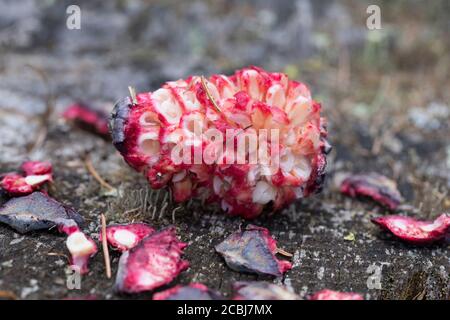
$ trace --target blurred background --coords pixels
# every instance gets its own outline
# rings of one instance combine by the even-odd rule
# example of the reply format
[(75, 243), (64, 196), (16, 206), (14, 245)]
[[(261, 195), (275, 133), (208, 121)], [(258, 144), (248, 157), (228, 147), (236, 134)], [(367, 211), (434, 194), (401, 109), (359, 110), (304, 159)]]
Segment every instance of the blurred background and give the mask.
[[(140, 91), (152, 91), (164, 82), (193, 74), (230, 73), (243, 66), (256, 65), (272, 71), (281, 71), (311, 86), (316, 99), (321, 101), (330, 120), (331, 131), (352, 130), (341, 134), (338, 142), (351, 147), (355, 136), (354, 126), (368, 131), (373, 140), (384, 133), (389, 139), (378, 139), (374, 151), (366, 140), (363, 152), (379, 151), (385, 147), (392, 151), (404, 151), (396, 135), (402, 133), (412, 137), (403, 127), (414, 126), (422, 130), (438, 130), (441, 124), (448, 125), (450, 85), (449, 45), (450, 39), (450, 4), (447, 0), (419, 1), (334, 1), (328, 0), (188, 1), (117, 0), (105, 1), (1, 0), (0, 5), (0, 144), (2, 161), (15, 160), (23, 155), (38, 124), (18, 117), (18, 113), (42, 114), (45, 110), (50, 90), (57, 111), (76, 99), (109, 111), (114, 101), (128, 94), (127, 85), (133, 85)], [(81, 30), (69, 30), (66, 26), (66, 8), (73, 3), (81, 8)], [(368, 30), (366, 9), (371, 3), (381, 7), (381, 30)]]
[[(367, 172), (376, 171), (396, 180), (408, 203), (418, 209), (422, 218), (430, 218), (450, 208), (450, 2), (446, 0), (343, 1), (321, 0), (239, 0), (193, 1), (112, 0), (108, 1), (0, 0), (0, 168), (2, 172), (17, 168), (19, 162), (27, 158), (51, 160), (55, 164), (58, 187), (52, 194), (97, 218), (98, 210), (109, 201), (99, 195), (99, 186), (84, 170), (79, 156), (90, 151), (94, 163), (111, 184), (128, 183), (123, 189), (146, 184), (142, 177), (135, 175), (126, 167), (109, 142), (73, 130), (61, 120), (61, 112), (75, 101), (81, 100), (95, 108), (110, 112), (115, 101), (128, 94), (128, 86), (134, 86), (139, 91), (153, 91), (165, 82), (194, 74), (231, 73), (244, 66), (255, 65), (273, 71), (280, 71), (311, 86), (314, 98), (322, 103), (324, 116), (328, 117), (330, 142), (335, 147), (329, 158), (329, 183), (320, 197), (306, 200), (306, 204), (358, 210), (365, 206), (349, 202), (333, 191), (332, 181), (336, 173), (343, 171)], [(73, 3), (81, 8), (81, 30), (68, 30), (66, 8)], [(381, 30), (369, 30), (366, 24), (368, 5), (378, 5), (381, 10)], [(338, 228), (359, 230), (340, 217), (324, 223), (333, 236)], [(316, 285), (314, 263), (312, 259), (310, 287)], [(389, 292), (384, 297), (399, 297), (397, 288)], [(48, 296), (58, 296), (57, 289), (50, 287)], [(364, 244), (360, 251), (365, 253), (370, 244)], [(416, 265), (405, 259), (405, 265)], [(301, 284), (294, 284), (295, 289), (301, 289)], [(364, 281), (359, 290), (366, 290)], [(28, 278), (24, 278), (21, 284), (26, 285)], [(418, 255), (416, 263), (424, 260)]]

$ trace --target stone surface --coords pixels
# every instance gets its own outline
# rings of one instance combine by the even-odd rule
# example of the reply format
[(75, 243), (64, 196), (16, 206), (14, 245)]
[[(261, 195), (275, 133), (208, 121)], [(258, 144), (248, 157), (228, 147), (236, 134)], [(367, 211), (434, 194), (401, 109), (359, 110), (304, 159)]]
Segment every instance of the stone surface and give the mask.
[[(244, 221), (217, 213), (216, 209), (194, 202), (175, 211), (175, 224), (182, 241), (189, 243), (185, 257), (192, 265), (173, 284), (200, 282), (230, 298), (233, 281), (266, 280), (284, 284), (303, 297), (325, 288), (334, 290), (359, 292), (369, 299), (449, 299), (450, 253), (448, 243), (420, 248), (399, 242), (376, 228), (369, 219), (387, 212), (372, 202), (349, 199), (339, 194), (333, 182), (341, 171), (377, 171), (396, 180), (409, 208), (402, 212), (428, 220), (450, 209), (450, 135), (449, 74), (448, 2), (436, 1), (425, 8), (420, 4), (383, 4), (385, 27), (381, 32), (371, 33), (365, 28), (366, 4), (360, 1), (264, 1), (251, 3), (218, 1), (214, 6), (205, 1), (183, 2), (108, 1), (79, 1), (82, 12), (82, 30), (68, 30), (65, 25), (67, 1), (2, 1), (0, 12), (0, 173), (16, 170), (23, 159), (50, 160), (54, 166), (54, 184), (50, 191), (51, 196), (76, 208), (87, 220), (85, 232), (96, 240), (99, 229), (99, 214), (105, 212), (109, 223), (144, 221), (158, 228), (172, 223), (172, 212), (178, 205), (170, 204), (163, 210), (165, 192), (150, 192), (144, 179), (127, 167), (110, 143), (64, 124), (59, 116), (63, 108), (77, 99), (109, 112), (115, 101), (127, 94), (127, 85), (133, 85), (139, 90), (154, 90), (164, 81), (197, 73), (226, 72), (251, 63), (272, 70), (281, 70), (311, 85), (316, 99), (323, 102), (325, 115), (329, 118), (330, 139), (334, 149), (329, 159), (329, 177), (322, 195), (295, 204), (271, 217), (264, 217), (251, 223), (269, 228), (281, 248), (293, 254), (293, 269), (275, 280), (230, 271), (213, 247), (238, 228)], [(69, 290), (66, 285), (67, 254), (63, 237), (54, 232), (35, 232), (23, 237), (4, 225), (0, 225), (0, 290), (7, 290), (24, 299), (46, 299), (87, 296), (111, 299), (130, 298), (113, 293), (114, 279), (106, 279), (102, 254), (98, 254), (91, 260), (91, 272), (82, 278), (80, 290)], [(87, 171), (83, 159), (87, 152), (101, 176), (119, 191), (114, 197), (101, 187)], [(43, 128), (48, 128), (45, 143), (34, 146)], [(111, 251), (113, 275), (117, 270), (119, 254)], [(49, 102), (55, 106), (49, 118), (42, 116)], [(131, 298), (150, 298), (151, 293), (144, 293)], [(411, 26), (409, 18), (412, 14), (416, 17)]]

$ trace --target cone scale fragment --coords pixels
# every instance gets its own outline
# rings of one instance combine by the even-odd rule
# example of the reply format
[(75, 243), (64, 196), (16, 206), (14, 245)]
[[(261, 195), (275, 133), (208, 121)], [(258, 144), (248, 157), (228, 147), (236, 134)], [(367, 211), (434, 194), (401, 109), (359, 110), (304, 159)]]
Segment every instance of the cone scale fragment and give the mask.
[[(208, 78), (193, 75), (187, 79), (167, 82), (157, 91), (137, 94), (135, 98), (124, 98), (117, 103), (111, 117), (110, 128), (114, 144), (128, 164), (145, 175), (153, 189), (170, 187), (175, 201), (180, 202), (195, 198), (218, 203), (226, 213), (255, 219), (267, 205), (276, 210), (297, 199), (308, 196), (320, 190), (323, 180), (329, 146), (325, 139), (327, 134), (325, 119), (320, 117), (321, 105), (312, 99), (309, 89), (302, 83), (290, 80), (283, 73), (271, 73), (256, 67), (237, 70), (233, 76), (213, 75)], [(249, 136), (256, 137), (255, 144), (245, 141)]]
[(310, 297), (309, 300), (364, 300), (363, 296), (357, 293), (349, 292), (343, 292), (335, 291), (327, 289), (325, 289), (318, 292), (317, 292)]
[(368, 174), (357, 174), (348, 176), (342, 183), (340, 187), (341, 192), (353, 198), (359, 196), (368, 197), (391, 210), (396, 210), (403, 201), (403, 198), (397, 188), (397, 184), (392, 180), (382, 175), (373, 172)]
[(292, 268), (292, 264), (289, 261), (276, 259), (277, 247), (276, 241), (271, 236), (268, 229), (252, 225), (248, 225), (245, 230), (239, 231), (232, 234), (214, 248), (224, 258), (227, 265), (232, 269), (239, 272), (252, 273), (279, 277)]
[(97, 246), (94, 241), (77, 228), (67, 230), (68, 236), (66, 242), (66, 246), (71, 255), (70, 259), (70, 263), (72, 267), (76, 269), (80, 274), (85, 274), (89, 272), (88, 266), (90, 258), (94, 256), (98, 251)]
[(244, 281), (240, 281), (233, 284), (233, 289), (234, 293), (233, 300), (300, 300), (300, 297), (283, 286), (277, 285), (272, 283), (260, 281), (248, 282)]
[(21, 166), (22, 173), (20, 174), (15, 172), (9, 173), (3, 176), (0, 182), (0, 187), (4, 190), (11, 196), (21, 196), (28, 195), (39, 189), (44, 183), (53, 181), (52, 172), (52, 166), (49, 162), (33, 161), (26, 161)]
[(62, 116), (66, 121), (70, 122), (84, 130), (89, 131), (93, 133), (106, 139), (109, 139), (108, 120), (107, 114), (104, 114), (102, 111), (96, 110), (89, 106), (83, 103), (76, 103), (67, 107)]
[[(134, 247), (143, 239), (155, 231), (156, 230), (147, 224), (143, 223), (132, 223), (130, 224), (122, 224), (110, 225), (106, 227), (106, 237), (109, 244), (114, 248), (122, 252), (130, 249)], [(100, 234), (99, 240), (102, 241), (102, 235)]]
[(70, 254), (70, 263), (80, 274), (84, 274), (89, 271), (88, 266), (89, 259), (97, 252), (97, 247), (94, 241), (87, 236), (80, 230), (80, 226), (84, 223), (83, 217), (72, 208), (61, 203), (41, 192), (33, 192), (32, 194), (11, 199), (0, 207), (0, 222), (7, 224), (16, 231), (22, 234), (40, 230), (47, 230), (55, 228), (60, 232), (67, 235), (66, 246)]
[(442, 214), (433, 221), (422, 221), (409, 217), (397, 215), (392, 215), (380, 217), (372, 219), (372, 222), (382, 228), (391, 232), (396, 237), (406, 242), (414, 244), (429, 244), (435, 242), (441, 241), (450, 235), (450, 214)]
[(40, 192), (34, 192), (30, 195), (11, 199), (0, 207), (0, 222), (7, 224), (16, 231), (23, 234), (33, 231), (42, 230), (47, 230), (54, 227), (58, 227), (61, 231), (70, 229), (84, 223), (84, 218), (73, 209)]
[(151, 234), (145, 238), (135, 247), (123, 253), (119, 261), (119, 267), (117, 273), (115, 285), (115, 290), (119, 292), (128, 293), (137, 293), (145, 291), (150, 291), (171, 282), (178, 274), (189, 267), (189, 263), (181, 258), (184, 250), (187, 244), (178, 240), (175, 231), (175, 227), (172, 226)]
[(157, 293), (153, 295), (153, 300), (222, 300), (223, 298), (220, 294), (210, 289), (206, 286), (200, 283), (192, 283), (185, 286), (179, 285), (169, 289)]

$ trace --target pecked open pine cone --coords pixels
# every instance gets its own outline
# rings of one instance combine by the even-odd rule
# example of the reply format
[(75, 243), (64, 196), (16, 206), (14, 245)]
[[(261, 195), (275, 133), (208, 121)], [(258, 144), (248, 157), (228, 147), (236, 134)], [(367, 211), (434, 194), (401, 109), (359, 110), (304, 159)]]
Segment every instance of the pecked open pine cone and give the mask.
[(116, 104), (110, 122), (110, 128), (114, 144), (129, 165), (145, 174), (152, 188), (171, 187), (175, 201), (182, 202), (194, 197), (219, 203), (224, 211), (231, 215), (239, 215), (248, 219), (257, 217), (268, 203), (276, 210), (295, 200), (319, 191), (323, 182), (327, 154), (330, 148), (325, 138), (327, 134), (325, 119), (320, 117), (321, 105), (313, 100), (307, 85), (289, 79), (285, 74), (268, 72), (256, 66), (237, 70), (233, 76), (213, 75), (207, 79), (200, 76), (192, 76), (187, 79), (167, 82), (157, 91), (138, 94), (134, 97), (126, 97)]

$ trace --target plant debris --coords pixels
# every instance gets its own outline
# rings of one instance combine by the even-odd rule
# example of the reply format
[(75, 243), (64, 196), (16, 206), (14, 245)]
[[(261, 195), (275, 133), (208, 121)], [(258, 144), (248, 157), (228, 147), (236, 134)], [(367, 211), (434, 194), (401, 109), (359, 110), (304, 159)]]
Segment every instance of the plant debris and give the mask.
[(78, 230), (73, 230), (68, 236), (66, 241), (66, 245), (71, 255), (71, 259), (70, 260), (71, 266), (76, 268), (81, 274), (85, 274), (89, 271), (88, 266), (89, 258), (93, 257), (98, 251), (97, 246), (94, 241), (86, 236), (82, 231)]
[(1, 186), (9, 195), (14, 196), (21, 196), (30, 194), (34, 191), (39, 189), (44, 183), (53, 181), (52, 174), (52, 165), (48, 162), (32, 161), (28, 161), (23, 163), (21, 167), (23, 174), (20, 174), (15, 172), (4, 175), (1, 181)]
[(18, 296), (13, 292), (11, 291), (0, 290), (0, 300), (18, 300)]
[(52, 170), (52, 166), (50, 162), (40, 161), (27, 161), (22, 164), (21, 168), (23, 171), (27, 176), (32, 175), (40, 175), (51, 174), (53, 169)]
[(355, 241), (356, 238), (354, 233), (352, 232), (351, 231), (348, 235), (344, 236), (344, 240), (349, 241)]
[(224, 257), (226, 264), (232, 269), (239, 272), (244, 272), (255, 273), (263, 275), (270, 275), (278, 277), (283, 275), (286, 271), (292, 269), (292, 264), (285, 260), (279, 260), (274, 256), (277, 252), (276, 242), (271, 236), (268, 229), (252, 225), (248, 225), (244, 231), (239, 231), (232, 234), (221, 243), (216, 246), (215, 250)]
[(72, 208), (62, 204), (41, 192), (33, 192), (32, 194), (22, 197), (12, 198), (0, 207), (0, 222), (7, 224), (18, 232), (23, 234), (32, 231), (47, 229), (47, 230), (57, 226), (58, 231), (67, 234), (66, 246), (71, 254), (71, 264), (79, 269), (81, 274), (88, 272), (87, 264), (89, 258), (97, 252), (97, 246), (92, 240), (87, 238), (80, 230), (79, 226), (84, 223), (84, 218)]
[(222, 300), (223, 298), (220, 294), (210, 289), (206, 286), (202, 284), (198, 283), (192, 283), (185, 286), (179, 285), (161, 292), (159, 292), (153, 295), (153, 300)]
[(35, 187), (27, 182), (23, 176), (19, 174), (15, 173), (10, 173), (5, 175), (2, 179), (1, 184), (2, 189), (6, 191), (9, 195), (14, 196), (28, 195), (34, 191)]
[(362, 174), (350, 175), (349, 177), (345, 178), (340, 187), (341, 192), (351, 197), (364, 196), (371, 198), (375, 201), (388, 208), (391, 210), (396, 210), (403, 201), (403, 199), (399, 191), (398, 191), (396, 183), (392, 180), (379, 174), (373, 172), (368, 174)]
[(85, 164), (88, 171), (100, 185), (108, 190), (108, 194), (116, 197), (118, 192), (117, 189), (112, 186), (103, 179), (97, 171), (93, 165), (90, 156), (88, 155), (85, 160)]
[(0, 207), (0, 221), (8, 225), (20, 233), (25, 233), (36, 230), (49, 229), (56, 226), (61, 229), (69, 228), (83, 224), (84, 220), (82, 216), (75, 211), (74, 209), (62, 204), (46, 195), (40, 192), (33, 192), (32, 194), (23, 197), (13, 198), (8, 201)]
[(427, 244), (443, 240), (450, 234), (450, 214), (442, 214), (433, 221), (422, 221), (409, 217), (397, 215), (384, 216), (372, 219), (372, 222), (384, 229), (388, 230), (398, 238), (407, 242), (417, 244)]
[(287, 290), (285, 287), (270, 283), (261, 281), (257, 282), (247, 282), (241, 281), (233, 284), (233, 288), (234, 292), (233, 300), (300, 300), (300, 296)]
[(64, 119), (70, 122), (82, 129), (93, 133), (109, 141), (111, 137), (110, 137), (108, 125), (108, 116), (104, 113), (89, 106), (83, 103), (76, 103), (67, 107), (67, 108), (62, 115)]
[(105, 264), (106, 274), (108, 279), (111, 278), (111, 271), (110, 258), (108, 246), (107, 241), (106, 220), (105, 214), (101, 214), (101, 226), (100, 241), (102, 242), (102, 246)]
[(169, 283), (181, 272), (189, 267), (189, 263), (181, 258), (183, 251), (187, 244), (179, 241), (176, 235), (174, 226), (170, 226), (158, 232), (151, 234), (145, 238), (135, 247), (123, 253), (119, 261), (119, 266), (116, 278), (115, 289), (120, 292), (129, 293), (136, 293), (144, 291), (149, 291)]
[(309, 298), (309, 300), (364, 300), (363, 296), (357, 293), (349, 292), (340, 292), (327, 289), (325, 289), (316, 293)]
[[(238, 69), (233, 76), (213, 75), (207, 79), (202, 76), (192, 76), (184, 80), (167, 82), (157, 91), (137, 94), (132, 100), (128, 97), (119, 101), (113, 111), (110, 124), (114, 144), (129, 165), (138, 171), (144, 172), (152, 188), (159, 189), (167, 186), (171, 188), (175, 202), (187, 201), (195, 197), (220, 204), (223, 211), (249, 219), (259, 216), (268, 205), (277, 210), (296, 200), (320, 191), (325, 173), (326, 155), (330, 150), (327, 140), (326, 120), (320, 116), (322, 106), (312, 99), (310, 91), (305, 84), (289, 80), (286, 74), (269, 72), (257, 67)], [(240, 148), (235, 138), (244, 131), (258, 137), (257, 151)], [(217, 141), (209, 138), (208, 130), (230, 133), (234, 136)], [(265, 132), (272, 129), (280, 131), (279, 144), (275, 143)], [(268, 148), (279, 149), (274, 145), (279, 145), (280, 163), (268, 154)], [(173, 154), (180, 149), (184, 152), (182, 161), (173, 158)], [(268, 161), (249, 161), (256, 154)], [(183, 150), (194, 150), (189, 155)]]
[[(155, 231), (156, 230), (149, 225), (144, 223), (132, 223), (128, 224), (122, 224), (110, 225), (106, 227), (106, 237), (109, 244), (114, 248), (120, 251), (126, 251), (134, 247), (143, 239)], [(103, 239), (103, 234), (100, 237), (101, 242)]]

